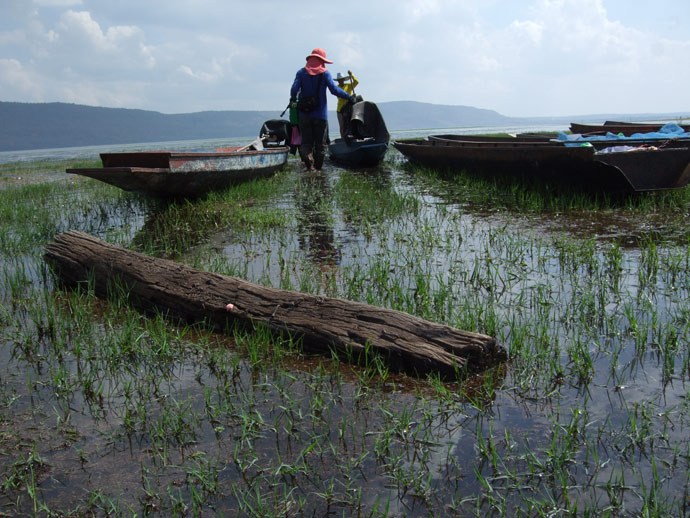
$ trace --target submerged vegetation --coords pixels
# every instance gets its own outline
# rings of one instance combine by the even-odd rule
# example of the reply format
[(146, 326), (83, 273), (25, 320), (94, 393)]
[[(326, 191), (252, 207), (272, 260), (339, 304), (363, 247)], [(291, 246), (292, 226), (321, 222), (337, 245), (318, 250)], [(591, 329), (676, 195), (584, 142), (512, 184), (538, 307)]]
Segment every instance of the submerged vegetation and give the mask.
[[(613, 197), (564, 191), (550, 185), (525, 186), (410, 168), (392, 151), (379, 171), (356, 172), (334, 168), (305, 176), (294, 162), (272, 178), (246, 183), (193, 202), (159, 202), (85, 179), (7, 184), (0, 191), (0, 516), (413, 516), (690, 516), (690, 230), (690, 190)], [(275, 287), (312, 292), (403, 310), (427, 319), (494, 336), (509, 349), (509, 362), (479, 376), (447, 382), (433, 376), (418, 380), (391, 372), (380, 357), (354, 367), (344, 358), (310, 357), (290, 337), (276, 336), (259, 326), (220, 334), (135, 312), (121, 293), (101, 301), (88, 289), (61, 291), (42, 258), (44, 245), (67, 229), (82, 230), (120, 246)], [(13, 164), (5, 169), (15, 176), (65, 169), (63, 164)]]

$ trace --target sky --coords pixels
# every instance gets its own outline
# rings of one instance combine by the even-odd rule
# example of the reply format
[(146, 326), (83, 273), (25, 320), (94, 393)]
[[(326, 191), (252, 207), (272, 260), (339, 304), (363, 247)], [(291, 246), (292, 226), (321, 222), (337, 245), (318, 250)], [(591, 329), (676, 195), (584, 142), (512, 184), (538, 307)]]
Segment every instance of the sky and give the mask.
[(374, 102), (410, 100), (437, 104), (472, 106), (515, 117), (587, 115), (602, 113), (688, 113), (690, 105), (690, 0), (379, 0), (335, 2), (316, 0), (0, 0), (0, 102), (62, 102), (99, 106), (151, 110), (169, 114), (224, 110), (276, 110), (278, 116), (289, 101), (289, 91), (296, 73), (312, 50), (320, 46), (334, 63), (327, 66), (332, 73), (352, 71), (360, 82), (355, 92)]

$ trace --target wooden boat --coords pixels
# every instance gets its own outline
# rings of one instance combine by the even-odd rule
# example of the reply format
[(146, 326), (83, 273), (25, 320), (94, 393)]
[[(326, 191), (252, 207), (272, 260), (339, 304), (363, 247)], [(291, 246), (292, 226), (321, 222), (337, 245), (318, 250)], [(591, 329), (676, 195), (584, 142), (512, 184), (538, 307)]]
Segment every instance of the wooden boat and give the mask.
[(234, 183), (272, 174), (287, 163), (289, 147), (274, 147), (255, 150), (246, 147), (225, 148), (212, 152), (145, 151), (139, 152), (101, 153), (102, 168), (67, 169), (67, 173), (93, 178), (126, 190), (159, 197), (197, 197), (210, 191), (222, 189)]
[(598, 150), (624, 145), (629, 146), (637, 146), (650, 145), (660, 147), (690, 147), (690, 138), (684, 137), (671, 137), (667, 139), (653, 138), (644, 138), (606, 139), (602, 136), (583, 136), (583, 140), (564, 141), (550, 135), (510, 136), (496, 136), (445, 134), (431, 135), (427, 137), (430, 141), (479, 143), (486, 147), (506, 147), (539, 146), (549, 145), (553, 146), (574, 145), (590, 145)]
[[(658, 132), (664, 125), (664, 123), (641, 123), (627, 122), (607, 121), (602, 125), (591, 124), (587, 124), (572, 122), (570, 126), (571, 133), (582, 134), (605, 134), (609, 132), (615, 134), (621, 134), (628, 136), (639, 133), (643, 133)], [(690, 125), (680, 125), (686, 132), (690, 131)]]
[(534, 178), (553, 183), (575, 184), (590, 190), (613, 191), (649, 191), (683, 188), (690, 180), (690, 147), (681, 147), (660, 149), (652, 147), (642, 148), (638, 151), (627, 151), (599, 152), (592, 146), (569, 147), (555, 142), (503, 144), (492, 142), (411, 139), (392, 142), (394, 146), (411, 162), (426, 167), (453, 170), (464, 170), (488, 175), (499, 174), (513, 176), (522, 180)]
[(346, 126), (347, 138), (337, 138), (329, 146), (329, 157), (332, 161), (349, 167), (358, 168), (374, 167), (380, 164), (389, 148), (390, 136), (378, 107), (373, 102), (361, 101), (350, 107), (346, 106), (348, 122)]

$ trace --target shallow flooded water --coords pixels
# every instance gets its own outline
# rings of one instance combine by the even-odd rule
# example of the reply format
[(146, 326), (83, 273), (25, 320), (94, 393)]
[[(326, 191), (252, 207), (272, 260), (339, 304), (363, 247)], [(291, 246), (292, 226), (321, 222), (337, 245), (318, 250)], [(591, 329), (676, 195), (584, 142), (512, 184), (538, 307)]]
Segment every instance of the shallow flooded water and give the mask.
[[(446, 516), (687, 515), (690, 442), (688, 438), (690, 291), (690, 240), (684, 224), (690, 203), (679, 194), (649, 209), (640, 198), (610, 201), (604, 207), (545, 210), (515, 205), (513, 187), (501, 187), (493, 197), (482, 197), (482, 187), (411, 169), (393, 151), (380, 170), (357, 172), (330, 166), (320, 173), (303, 174), (295, 161), (274, 180), (227, 193), (219, 202), (166, 204), (87, 181), (4, 191), (0, 288), (0, 450), (0, 512), (9, 515), (308, 516)], [(260, 327), (221, 335), (138, 314), (119, 298), (101, 302), (90, 294), (58, 291), (42, 259), (42, 248), (55, 234), (71, 228), (86, 231), (109, 242), (266, 285), (333, 296), (401, 310), (448, 325), (495, 336), (510, 351), (507, 363), (469, 380), (415, 379), (388, 371), (384, 361), (352, 366), (343, 358), (305, 356), (289, 337), (276, 337)]]

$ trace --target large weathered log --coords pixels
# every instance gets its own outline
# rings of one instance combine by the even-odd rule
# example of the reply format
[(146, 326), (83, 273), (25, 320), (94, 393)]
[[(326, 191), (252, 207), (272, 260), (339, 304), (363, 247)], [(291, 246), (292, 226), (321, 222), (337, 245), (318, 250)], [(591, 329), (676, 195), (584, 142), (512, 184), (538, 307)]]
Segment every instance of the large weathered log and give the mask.
[(329, 353), (331, 349), (355, 358), (361, 356), (368, 342), (369, 349), (386, 359), (392, 369), (419, 375), (437, 371), (445, 377), (458, 371), (477, 372), (505, 359), (505, 349), (492, 337), (433, 323), (400, 311), (380, 308), (362, 303), (267, 287), (236, 278), (199, 270), (171, 261), (148, 256), (112, 245), (83, 232), (69, 231), (55, 237), (53, 243), (46, 245), (45, 258), (65, 286), (73, 287), (93, 279), (96, 295), (105, 298), (116, 283), (127, 288), (132, 304), (143, 310), (157, 312), (192, 323), (205, 323), (224, 330), (231, 319), (262, 323), (276, 331), (286, 331), (296, 337), (302, 337), (305, 348)]

